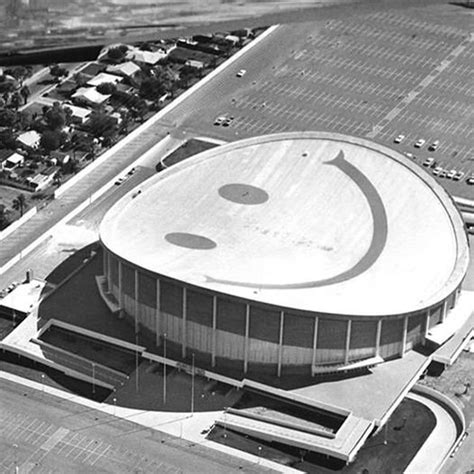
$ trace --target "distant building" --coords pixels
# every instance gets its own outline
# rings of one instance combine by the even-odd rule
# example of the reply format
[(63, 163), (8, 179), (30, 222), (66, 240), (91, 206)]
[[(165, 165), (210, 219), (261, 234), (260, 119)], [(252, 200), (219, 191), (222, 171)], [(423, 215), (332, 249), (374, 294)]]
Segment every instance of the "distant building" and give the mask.
[(202, 69), (204, 68), (204, 64), (202, 61), (190, 59), (185, 62), (186, 67), (187, 66), (192, 67), (196, 69)]
[(127, 52), (127, 58), (134, 61), (138, 63), (149, 65), (154, 65), (168, 56), (168, 53), (163, 50), (155, 51), (154, 52), (141, 50), (139, 49), (135, 49)]

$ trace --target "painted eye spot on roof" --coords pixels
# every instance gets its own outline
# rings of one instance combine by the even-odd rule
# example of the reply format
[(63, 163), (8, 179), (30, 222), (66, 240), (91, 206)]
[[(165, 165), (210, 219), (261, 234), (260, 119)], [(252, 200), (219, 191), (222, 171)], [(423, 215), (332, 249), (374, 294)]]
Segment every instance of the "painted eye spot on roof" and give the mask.
[(269, 198), (268, 193), (262, 189), (254, 186), (238, 183), (231, 183), (220, 187), (218, 190), (220, 196), (225, 199), (238, 204), (251, 205), (256, 205), (265, 203)]
[(201, 250), (208, 250), (213, 249), (218, 246), (214, 241), (206, 237), (197, 234), (177, 232), (172, 233), (165, 234), (165, 240), (171, 244), (181, 247), (192, 249)]

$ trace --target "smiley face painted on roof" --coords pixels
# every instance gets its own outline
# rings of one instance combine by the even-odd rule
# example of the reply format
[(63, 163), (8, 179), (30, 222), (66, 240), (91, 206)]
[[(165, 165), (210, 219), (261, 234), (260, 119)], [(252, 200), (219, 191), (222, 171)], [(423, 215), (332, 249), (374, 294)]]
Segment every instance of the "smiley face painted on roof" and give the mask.
[[(358, 188), (364, 197), (369, 207), (373, 225), (373, 232), (369, 246), (364, 255), (349, 268), (336, 275), (327, 278), (311, 281), (306, 281), (287, 283), (272, 283), (231, 280), (216, 278), (211, 275), (204, 275), (205, 280), (210, 283), (257, 289), (296, 289), (313, 288), (336, 284), (353, 278), (369, 269), (377, 260), (385, 247), (388, 230), (387, 215), (381, 198), (376, 188), (366, 176), (355, 166), (348, 161), (341, 149), (336, 157), (322, 164), (329, 166), (333, 166), (346, 175)], [(237, 205), (245, 205), (250, 206), (262, 204), (272, 198), (266, 191), (258, 187), (240, 183), (230, 183), (219, 188), (218, 193), (220, 197)], [(170, 244), (200, 251), (209, 251), (217, 247), (219, 243), (206, 236), (182, 232), (173, 232), (165, 235), (165, 240)]]

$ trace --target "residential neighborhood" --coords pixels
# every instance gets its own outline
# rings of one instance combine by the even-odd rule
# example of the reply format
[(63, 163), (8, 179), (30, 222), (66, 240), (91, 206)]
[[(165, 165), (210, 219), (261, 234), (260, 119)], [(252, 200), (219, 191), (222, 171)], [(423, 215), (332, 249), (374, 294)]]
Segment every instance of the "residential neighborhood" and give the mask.
[[(33, 69), (20, 66), (0, 70), (0, 231), (21, 216), (25, 210), (54, 198), (54, 189), (63, 183), (130, 132), (215, 68), (253, 38), (262, 28), (255, 31), (244, 29), (236, 31), (143, 43), (139, 45), (116, 44), (103, 48), (96, 61), (79, 64), (72, 71), (56, 64), (43, 66), (48, 69), (46, 75), (41, 75), (43, 89), (36, 93)], [(24, 204), (20, 210), (14, 208), (12, 198), (17, 190)]]

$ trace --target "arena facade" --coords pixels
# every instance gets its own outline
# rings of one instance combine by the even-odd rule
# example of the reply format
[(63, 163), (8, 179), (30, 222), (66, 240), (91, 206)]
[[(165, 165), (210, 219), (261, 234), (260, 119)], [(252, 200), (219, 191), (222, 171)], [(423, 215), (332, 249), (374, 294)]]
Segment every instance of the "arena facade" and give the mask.
[(214, 367), (269, 371), (279, 376), (289, 373), (311, 373), (398, 357), (425, 341), (428, 330), (449, 317), (449, 310), (454, 307), (469, 262), (468, 243), (462, 219), (451, 198), (435, 180), (407, 158), (386, 147), (367, 140), (332, 133), (300, 132), (270, 135), (238, 141), (206, 151), (155, 175), (119, 200), (103, 218), (99, 237), (104, 251), (102, 295), (135, 325), (135, 331), (149, 331), (160, 345), (164, 340), (184, 357), (194, 354)]

